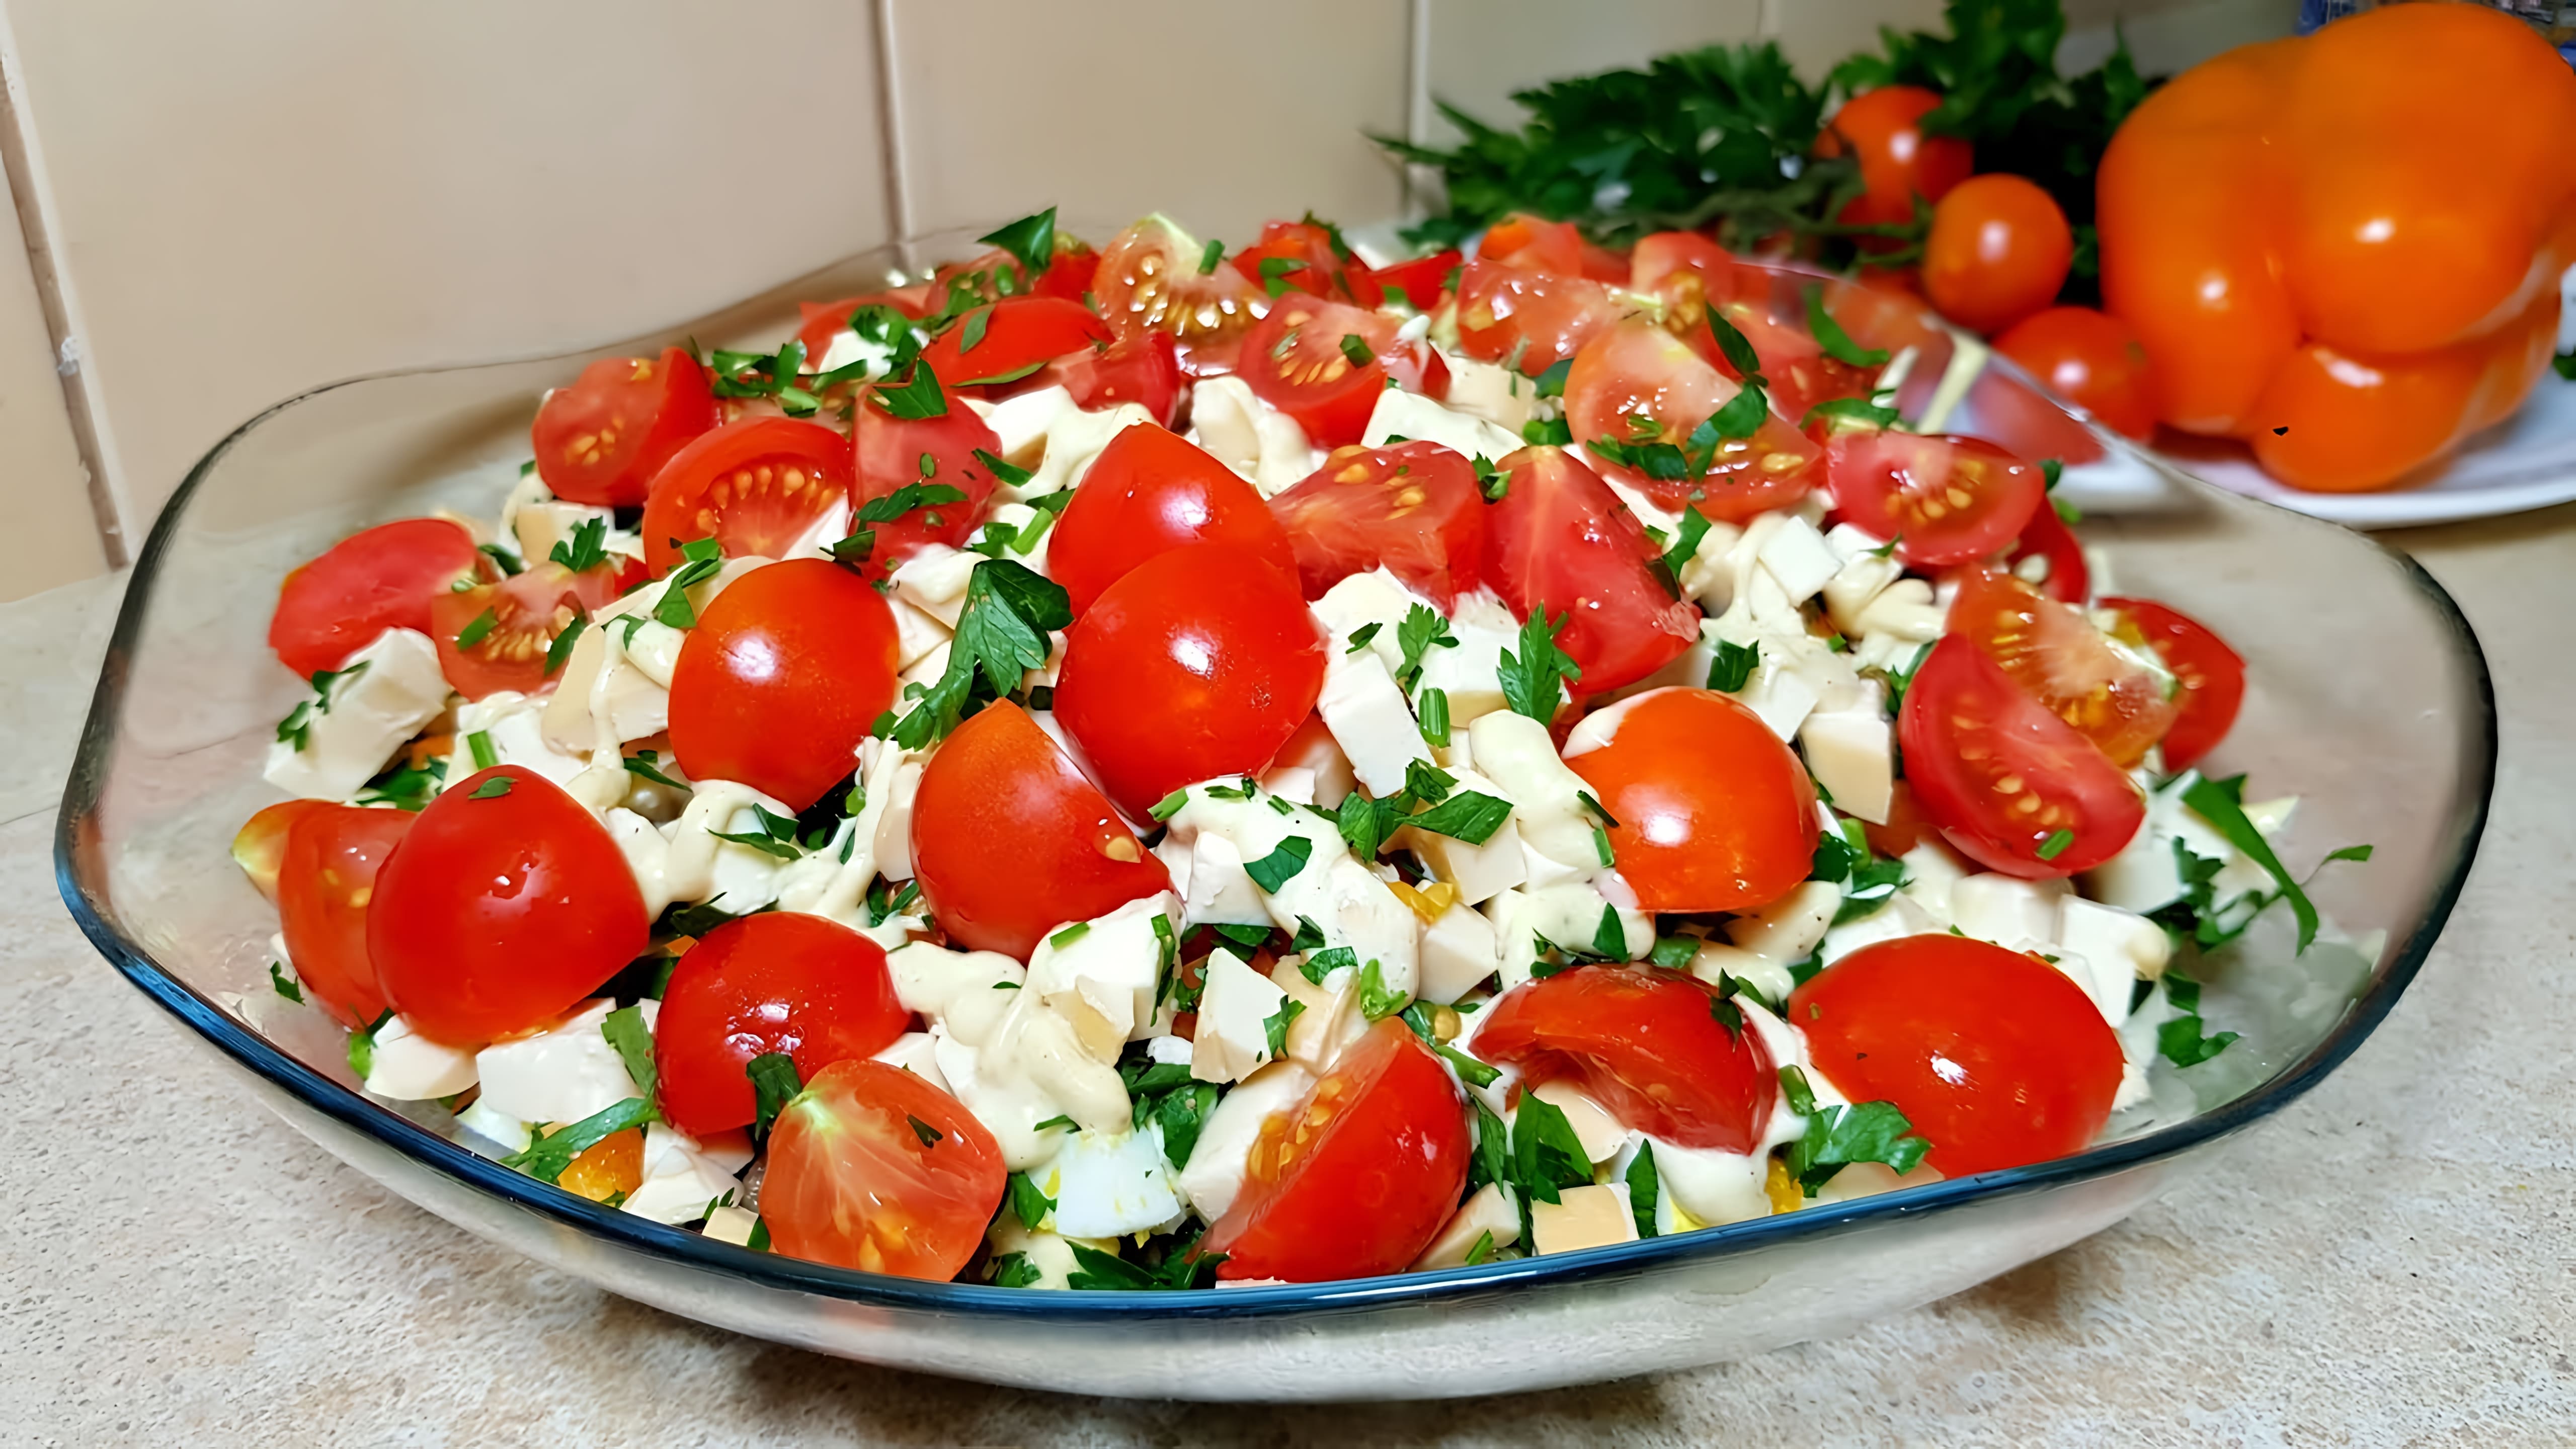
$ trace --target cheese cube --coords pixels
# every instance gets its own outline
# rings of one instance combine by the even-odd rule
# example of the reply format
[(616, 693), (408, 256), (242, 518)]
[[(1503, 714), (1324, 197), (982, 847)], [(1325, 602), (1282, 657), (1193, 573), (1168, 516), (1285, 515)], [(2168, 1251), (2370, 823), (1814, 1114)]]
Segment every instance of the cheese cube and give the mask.
[(1151, 414), (1139, 404), (1130, 402), (1095, 411), (1065, 406), (1047, 424), (1044, 455), (1029, 481), (1014, 490), (1021, 499), (1038, 497), (1076, 486), (1097, 456), (1116, 435), (1128, 427), (1155, 422)]
[(1813, 777), (1830, 795), (1837, 809), (1870, 823), (1885, 824), (1891, 807), (1894, 777), (1893, 728), (1875, 691), (1864, 691), (1860, 704), (1852, 709), (1810, 712), (1799, 731), (1804, 759)]
[(545, 697), (540, 718), (546, 741), (555, 748), (571, 753), (599, 748), (598, 716), (603, 713), (619, 743), (646, 738), (668, 730), (668, 690), (622, 659), (602, 692), (596, 683), (605, 659), (608, 632), (604, 626), (585, 629), (577, 639), (552, 692)]
[(1458, 597), (1448, 631), (1457, 644), (1432, 648), (1423, 660), (1423, 671), (1417, 690), (1439, 688), (1447, 701), (1454, 739), (1464, 739), (1464, 728), (1483, 716), (1506, 708), (1500, 684), (1500, 656), (1505, 649), (1518, 653), (1518, 624), (1508, 609), (1490, 590), (1481, 589)]
[(542, 724), (544, 700), (533, 700), (514, 691), (499, 691), (482, 699), (463, 703), (456, 710), (455, 738), (441, 790), (455, 788), (477, 772), (471, 738), (479, 733), (499, 764), (523, 766), (558, 785), (566, 786), (587, 767), (587, 744), (578, 752), (561, 751), (546, 738)]
[(967, 584), (975, 566), (984, 561), (981, 555), (938, 543), (929, 543), (894, 567), (890, 574), (894, 597), (928, 615), (945, 629), (953, 631), (962, 612)]
[(356, 794), (421, 727), (446, 708), (450, 692), (429, 637), (408, 629), (388, 629), (350, 658), (321, 695), (300, 699), (302, 742), (281, 740), (270, 743), (263, 773), (268, 783), (299, 797), (342, 801)]
[(1797, 984), (1789, 969), (1794, 962), (1782, 962), (1716, 941), (1704, 941), (1697, 949), (1687, 968), (1692, 975), (1713, 985), (1720, 985), (1726, 977), (1732, 977), (1769, 1000), (1784, 1001)]
[(1081, 1131), (1066, 1142), (1050, 1167), (1034, 1177), (1056, 1202), (1050, 1225), (1057, 1233), (1073, 1238), (1109, 1238), (1174, 1226), (1185, 1211), (1167, 1166), (1159, 1125), (1150, 1121), (1144, 1129), (1106, 1135)]
[(1350, 946), (1360, 962), (1377, 961), (1385, 990), (1411, 996), (1419, 981), (1419, 917), (1390, 890), (1386, 881), (1345, 851), (1332, 859), (1324, 872), (1330, 897), (1331, 924), (1325, 927), (1328, 942)]
[(934, 1038), (930, 1032), (906, 1032), (875, 1054), (872, 1059), (912, 1073), (944, 1093), (953, 1095), (937, 1064)]
[(1282, 1061), (1265, 1066), (1228, 1091), (1205, 1120), (1189, 1158), (1178, 1177), (1178, 1185), (1192, 1207), (1210, 1223), (1224, 1216), (1239, 1192), (1251, 1151), (1265, 1122), (1274, 1115), (1297, 1108), (1317, 1084), (1314, 1075), (1298, 1063)]
[(1241, 854), (1229, 838), (1213, 830), (1201, 830), (1188, 848), (1189, 857), (1181, 919), (1184, 925), (1224, 924), (1271, 925), (1270, 917), (1258, 888), (1245, 870)]
[(1869, 915), (1829, 928), (1821, 945), (1824, 962), (1828, 965), (1865, 946), (1914, 935), (1932, 933), (1935, 929), (1931, 916), (1913, 900), (1899, 892), (1890, 894), (1885, 904)]
[(1357, 1008), (1359, 971), (1346, 967), (1330, 972), (1321, 985), (1307, 979), (1301, 966), (1284, 960), (1274, 965), (1269, 979), (1290, 999), (1302, 1008), (1288, 1027), (1284, 1043), (1284, 1056), (1320, 1076), (1346, 1043), (1368, 1026)]
[[(1410, 829), (1399, 832), (1399, 844), (1414, 850), (1435, 877), (1457, 886), (1461, 902), (1475, 906), (1528, 879), (1520, 830), (1514, 820), (1509, 818), (1480, 845), (1452, 837)], [(1458, 792), (1509, 798), (1499, 785), (1468, 768), (1452, 770)]]
[(1530, 1210), (1534, 1251), (1541, 1256), (1637, 1240), (1626, 1183), (1616, 1182), (1562, 1189), (1559, 1203), (1532, 1202)]
[(1963, 858), (1937, 838), (1926, 836), (1915, 848), (1902, 856), (1906, 882), (1901, 888), (1902, 892), (1922, 906), (1936, 925), (1946, 929), (1952, 922), (1950, 907), (1951, 893), (1956, 884), (1970, 873)]
[(1219, 1083), (1241, 1080), (1272, 1059), (1266, 1023), (1283, 1009), (1287, 994), (1222, 945), (1207, 957), (1204, 989), (1200, 1002), (1192, 1054), (1193, 1079)]
[(423, 1100), (454, 1095), (477, 1082), (476, 1055), (472, 1050), (453, 1047), (419, 1035), (406, 1017), (396, 1014), (373, 1032), (370, 1070), (363, 1087), (368, 1093), (396, 1100)]
[(1564, 1080), (1552, 1080), (1532, 1089), (1533, 1095), (1559, 1109), (1582, 1146), (1590, 1162), (1596, 1165), (1615, 1157), (1627, 1143), (1629, 1131), (1581, 1089)]
[[(1514, 440), (1506, 452), (1518, 450), (1521, 430), (1535, 414), (1538, 398), (1534, 380), (1505, 365), (1443, 351), (1443, 360), (1450, 373), (1450, 388), (1445, 402), (1449, 409), (1481, 419), (1500, 427)], [(1489, 454), (1498, 463), (1503, 454)]]
[(1265, 499), (1287, 490), (1314, 472), (1320, 459), (1298, 423), (1260, 401), (1239, 377), (1219, 376), (1199, 380), (1192, 388), (1192, 431), (1196, 444), (1253, 482)]
[(1391, 796), (1403, 788), (1409, 766), (1415, 762), (1430, 763), (1430, 756), (1411, 708), (1383, 663), (1370, 651), (1355, 655), (1328, 649), (1326, 677), (1316, 709), (1352, 766), (1358, 781), (1378, 797)]
[(1778, 963), (1791, 964), (1807, 959), (1824, 938), (1842, 901), (1842, 889), (1835, 882), (1806, 881), (1769, 905), (1730, 920), (1724, 927), (1729, 940), (1738, 948)]
[(1657, 1139), (1651, 1143), (1662, 1196), (1704, 1226), (1716, 1226), (1770, 1215), (1770, 1206), (1765, 1189), (1768, 1152), (1738, 1153), (1720, 1149), (1684, 1147)]
[(1370, 415), (1361, 442), (1366, 448), (1385, 446), (1390, 436), (1436, 443), (1469, 458), (1481, 456), (1493, 462), (1522, 449), (1521, 437), (1469, 412), (1453, 410), (1427, 397), (1397, 388), (1382, 390)]
[(608, 508), (548, 499), (521, 503), (509, 511), (508, 527), (519, 555), (530, 567), (548, 560), (558, 543), (569, 545), (583, 523), (598, 522), (604, 539), (614, 527), (614, 513)]
[(520, 1038), (487, 1046), (477, 1055), (476, 1066), (482, 1089), (479, 1102), (520, 1121), (559, 1124), (576, 1122), (641, 1093), (621, 1059), (602, 1033), (602, 1024), (614, 1008), (613, 1000), (594, 999), (550, 1028)]
[(1412, 1271), (1431, 1271), (1462, 1266), (1480, 1241), (1490, 1238), (1489, 1250), (1511, 1246), (1519, 1240), (1518, 1213), (1504, 1197), (1498, 1185), (1489, 1182), (1476, 1189), (1413, 1264)]
[[(1058, 419), (1074, 408), (1069, 392), (1061, 386), (1050, 386), (1016, 394), (990, 406), (983, 414), (985, 423), (999, 439), (1001, 456), (1011, 459), (1047, 441)], [(1031, 488), (1017, 496), (1035, 496), (1056, 490)]]
[(1125, 903), (1094, 921), (1061, 927), (1040, 940), (1030, 959), (1025, 987), (1074, 1027), (1076, 1037), (1093, 1058), (1114, 1065), (1125, 1042), (1150, 1035), (1162, 958), (1161, 937), (1154, 927), (1155, 918), (1175, 919), (1181, 903), (1167, 891)]
[[(2115, 1028), (2127, 1019), (2135, 981), (2160, 979), (2170, 959), (2171, 943), (2163, 928), (2140, 915), (2069, 894), (2060, 901), (2056, 938), (2061, 968), (2086, 989)], [(2079, 960), (2089, 969), (2081, 973), (2069, 969)]]
[(1844, 567), (1841, 559), (1812, 525), (1800, 518), (1789, 516), (1763, 540), (1757, 555), (1762, 566), (1794, 606), (1815, 596)]
[(2069, 893), (2063, 881), (2034, 882), (1992, 873), (1968, 875), (1952, 885), (1949, 898), (1951, 922), (1962, 934), (2017, 950), (2044, 947), (2055, 939), (2059, 898)]
[(733, 1171), (701, 1150), (700, 1144), (690, 1136), (659, 1122), (646, 1125), (642, 1181), (621, 1206), (623, 1211), (674, 1226), (712, 1215), (722, 1199), (741, 1190)]
[(1427, 1002), (1450, 1004), (1494, 974), (1500, 963), (1498, 939), (1491, 923), (1462, 900), (1451, 904), (1438, 919), (1422, 928), (1419, 950), (1420, 978), (1416, 994)]
[(454, 1115), (458, 1126), (498, 1146), (505, 1154), (525, 1151), (531, 1144), (532, 1136), (528, 1122), (495, 1108), (479, 1097)]
[(711, 1212), (701, 1230), (703, 1237), (747, 1248), (759, 1221), (758, 1215), (741, 1206), (721, 1206)]

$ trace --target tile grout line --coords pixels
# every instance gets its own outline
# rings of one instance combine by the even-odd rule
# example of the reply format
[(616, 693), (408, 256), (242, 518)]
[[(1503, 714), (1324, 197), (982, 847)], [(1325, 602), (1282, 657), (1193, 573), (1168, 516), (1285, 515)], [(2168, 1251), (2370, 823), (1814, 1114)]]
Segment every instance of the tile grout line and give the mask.
[(84, 477), (85, 488), (106, 561), (112, 572), (132, 562), (122, 517), (110, 483), (77, 336), (72, 327), (57, 264), (52, 228), (39, 198), (37, 181), (24, 127), (24, 78), (13, 36), (0, 17), (0, 176), (4, 176), (19, 219), (25, 252), (56, 363), (64, 407)]
[[(1406, 136), (1416, 146), (1428, 144), (1431, 129), (1430, 58), (1433, 0), (1409, 0), (1409, 51), (1407, 59)], [(1408, 220), (1418, 221), (1427, 213), (1430, 203), (1427, 169), (1410, 161), (1402, 167), (1401, 207)]]
[(880, 123), (889, 229), (903, 267), (908, 274), (916, 265), (912, 228), (913, 213), (904, 156), (902, 110), (898, 94), (894, 0), (872, 0), (875, 19)]

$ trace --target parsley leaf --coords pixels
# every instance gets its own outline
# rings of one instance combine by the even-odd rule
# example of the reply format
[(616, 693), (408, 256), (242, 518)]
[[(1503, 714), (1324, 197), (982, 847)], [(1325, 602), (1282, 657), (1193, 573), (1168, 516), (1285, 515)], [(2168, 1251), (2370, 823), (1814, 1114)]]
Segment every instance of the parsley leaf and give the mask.
[(1401, 818), (1400, 823), (1427, 832), (1461, 840), (1472, 845), (1483, 845), (1510, 818), (1513, 807), (1508, 800), (1472, 791), (1455, 793), (1439, 804), (1414, 815)]
[(611, 1012), (601, 1023), (602, 1036), (616, 1052), (643, 1099), (649, 1102), (654, 1099), (659, 1084), (650, 1032), (643, 1021), (640, 1006), (630, 1005)]
[(1269, 1059), (1275, 1060), (1284, 1055), (1286, 1034), (1289, 1028), (1305, 1009), (1305, 1002), (1294, 998), (1285, 999), (1278, 1010), (1264, 1020), (1265, 1040)]
[(1519, 637), (1519, 652), (1501, 651), (1500, 684), (1507, 703), (1514, 711), (1544, 724), (1552, 722), (1564, 693), (1560, 681), (1578, 681), (1582, 670), (1554, 642), (1572, 616), (1570, 611), (1551, 624), (1542, 608), (1523, 622)]
[(2198, 1010), (2201, 986), (2198, 982), (2169, 970), (2163, 980), (2167, 1000), (2180, 1014), (2161, 1023), (2158, 1029), (2158, 1052), (2177, 1067), (2192, 1067), (2220, 1053), (2240, 1035), (2231, 1031), (2207, 1034)]
[(879, 384), (869, 394), (875, 406), (892, 418), (900, 420), (920, 420), (947, 416), (949, 409), (947, 399), (934, 372), (926, 362), (915, 359), (906, 380), (899, 385)]
[(1020, 219), (978, 238), (979, 242), (1000, 247), (1019, 260), (1033, 280), (1043, 274), (1053, 262), (1056, 236), (1056, 208), (1052, 206), (1039, 213)]
[(1197, 1286), (1202, 1274), (1227, 1260), (1224, 1254), (1198, 1254), (1196, 1236), (1170, 1249), (1160, 1265), (1151, 1267), (1130, 1263), (1117, 1256), (1079, 1242), (1068, 1243), (1079, 1267), (1068, 1276), (1068, 1285), (1077, 1291), (1163, 1291), (1186, 1290)]
[(1418, 730), (1426, 743), (1436, 748), (1445, 747), (1451, 743), (1451, 726), (1449, 705), (1445, 690), (1435, 686), (1426, 686), (1420, 690), (1416, 702), (1419, 719)]
[(1820, 284), (1811, 284), (1804, 288), (1804, 306), (1810, 333), (1827, 356), (1852, 366), (1865, 368), (1881, 366), (1889, 361), (1891, 355), (1884, 349), (1861, 349), (1823, 305)]
[(284, 974), (282, 963), (271, 961), (269, 968), (273, 988), (277, 995), (300, 1004), (304, 999), (298, 983)]
[(1026, 1229), (1036, 1232), (1056, 1205), (1056, 1201), (1039, 1189), (1032, 1178), (1026, 1172), (1013, 1172), (1007, 1179), (1006, 1196), (1012, 1211)]
[(1022, 1253), (1013, 1252), (996, 1256), (992, 1262), (991, 1286), (1010, 1288), (1026, 1287), (1038, 1283), (1043, 1276), (1041, 1270)]
[(1863, 398), (1837, 398), (1823, 401), (1811, 407), (1800, 421), (1799, 427), (1804, 430), (1820, 419), (1835, 423), (1845, 423), (1881, 429), (1893, 428), (1900, 420), (1901, 414), (1895, 407), (1877, 404)]
[(572, 572), (579, 573), (604, 565), (608, 560), (603, 544), (607, 523), (604, 519), (593, 518), (584, 520), (576, 526), (570, 539), (556, 541), (550, 553), (550, 560)]
[(1245, 871), (1265, 893), (1276, 894), (1286, 881), (1298, 874), (1310, 861), (1313, 850), (1313, 841), (1305, 836), (1292, 834), (1282, 840), (1274, 850), (1260, 859), (1245, 863)]
[(1522, 1093), (1511, 1130), (1511, 1181), (1526, 1197), (1550, 1203), (1560, 1202), (1561, 1187), (1588, 1185), (1593, 1181), (1590, 1159), (1561, 1109), (1532, 1093)]
[(469, 798), (475, 800), (497, 798), (508, 795), (515, 782), (514, 777), (506, 775), (495, 775), (486, 779), (469, 793)]
[(1660, 1184), (1651, 1141), (1641, 1143), (1625, 1177), (1630, 1193), (1631, 1211), (1640, 1239), (1657, 1237), (1656, 1223)]
[(966, 717), (979, 673), (997, 697), (1008, 696), (1020, 686), (1027, 670), (1043, 667), (1053, 651), (1049, 632), (1069, 627), (1072, 618), (1067, 591), (1024, 566), (1011, 560), (993, 559), (978, 563), (971, 574), (946, 670), (940, 679), (893, 728), (893, 739), (906, 749), (920, 750), (945, 737)]
[(1403, 662), (1396, 677), (1399, 686), (1409, 697), (1418, 682), (1429, 650), (1435, 647), (1457, 647), (1459, 641), (1450, 631), (1448, 620), (1428, 606), (1418, 603), (1409, 606), (1405, 616), (1398, 626), (1398, 640)]
[(1723, 356), (1742, 379), (1759, 381), (1762, 376), (1762, 366), (1758, 352), (1742, 332), (1726, 319), (1719, 308), (1711, 307), (1706, 310), (1709, 329)]
[(2242, 809), (2243, 774), (2224, 780), (2197, 779), (2184, 792), (2183, 803), (2210, 823), (2238, 850), (2266, 869), (2290, 905), (2298, 925), (2297, 951), (2303, 954), (2314, 940), (2321, 924), (2318, 912), (2298, 881), (2292, 876)]
[(755, 1090), (756, 1117), (753, 1136), (757, 1139), (766, 1139), (778, 1113), (804, 1089), (792, 1056), (778, 1052), (769, 1052), (754, 1057), (744, 1069)]
[(640, 1098), (627, 1098), (586, 1118), (549, 1134), (540, 1130), (532, 1132), (529, 1147), (501, 1159), (502, 1163), (548, 1183), (558, 1182), (562, 1173), (580, 1154), (615, 1133), (661, 1119), (648, 1102)]
[(1730, 694), (1739, 692), (1746, 688), (1760, 660), (1760, 644), (1741, 645), (1723, 639), (1716, 641), (1706, 686), (1711, 690)]
[(1372, 958), (1363, 966), (1359, 981), (1359, 1002), (1364, 1019), (1371, 1023), (1401, 1013), (1412, 999), (1408, 994), (1391, 990), (1384, 983), (1380, 963)]

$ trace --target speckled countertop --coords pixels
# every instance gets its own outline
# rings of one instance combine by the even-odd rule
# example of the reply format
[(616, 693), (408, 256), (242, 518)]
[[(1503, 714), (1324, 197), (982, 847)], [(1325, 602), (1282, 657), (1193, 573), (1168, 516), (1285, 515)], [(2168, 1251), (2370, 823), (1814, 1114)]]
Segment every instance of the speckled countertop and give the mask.
[(2504, 753), (2492, 820), (2468, 890), (2429, 966), (2376, 1036), (2319, 1090), (2224, 1148), (2215, 1168), (2110, 1231), (1975, 1290), (1848, 1337), (1708, 1370), (1482, 1402), (1341, 1409), (1126, 1404), (939, 1381), (816, 1357), (673, 1319), (515, 1258), (397, 1199), (260, 1110), (81, 941), (50, 876), (54, 803), (115, 595), (115, 580), (0, 608), (0, 881), (13, 905), (0, 941), (0, 1185), (14, 1211), (0, 1261), (0, 1442), (73, 1445), (986, 1443), (1593, 1442), (1762, 1445), (2542, 1445), (2576, 1441), (2576, 1157), (2567, 1128), (2576, 1070), (2576, 676), (2565, 639), (2576, 612), (2576, 505), (2534, 515), (2392, 535), (2458, 596), (2496, 668)]

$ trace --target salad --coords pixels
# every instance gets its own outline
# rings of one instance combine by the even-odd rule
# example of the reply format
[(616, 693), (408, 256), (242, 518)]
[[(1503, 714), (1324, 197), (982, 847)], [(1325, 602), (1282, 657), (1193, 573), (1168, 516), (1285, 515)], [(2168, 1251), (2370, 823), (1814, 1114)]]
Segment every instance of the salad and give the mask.
[(341, 1024), (366, 1092), (451, 1113), (457, 1135), (517, 1170), (613, 1208), (745, 1246), (875, 1272), (1023, 1287), (1141, 1289), (1347, 1278), (1486, 1263), (1694, 1230), (2082, 1151), (2175, 1070), (2229, 1047), (2199, 1016), (2194, 964), (2278, 901), (2314, 936), (2315, 910), (2265, 841), (2291, 809), (2194, 771), (2238, 711), (2243, 662), (2201, 622), (2114, 588), (2050, 498), (2053, 463), (1910, 427), (1943, 337), (1900, 295), (1740, 260), (1697, 233), (1656, 233), (1615, 254), (1563, 225), (1510, 217), (1464, 254), (1376, 258), (1310, 215), (1233, 252), (1149, 217), (1096, 251), (1056, 231), (1052, 210), (992, 233), (986, 254), (876, 294), (817, 303), (774, 353), (666, 351), (592, 363), (537, 406), (530, 461), (493, 518), (418, 517), (361, 531), (286, 576), (268, 638), (310, 692), (278, 725), (265, 778), (289, 796), (242, 827), (234, 857), (279, 910), (274, 991)]

